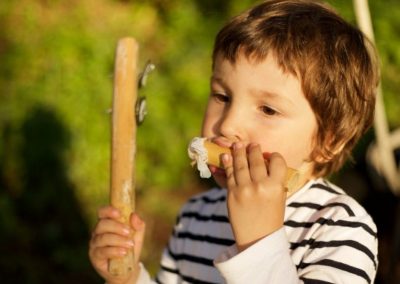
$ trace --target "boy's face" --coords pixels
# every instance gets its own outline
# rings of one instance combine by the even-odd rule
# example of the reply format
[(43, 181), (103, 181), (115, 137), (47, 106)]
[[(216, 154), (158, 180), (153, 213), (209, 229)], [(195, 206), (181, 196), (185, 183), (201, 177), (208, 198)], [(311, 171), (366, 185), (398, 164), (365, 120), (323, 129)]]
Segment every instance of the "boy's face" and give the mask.
[[(317, 130), (317, 124), (315, 116), (309, 104), (302, 91), (300, 80), (288, 73), (284, 73), (275, 61), (275, 59), (270, 53), (263, 61), (256, 62), (249, 60), (244, 56), (239, 56), (234, 65), (220, 56), (216, 57), (211, 82), (211, 92), (202, 126), (202, 136), (210, 138), (219, 145), (229, 147), (236, 141), (240, 141), (245, 145), (252, 143), (258, 143), (264, 153), (279, 152), (285, 159), (288, 167), (296, 168), (300, 167), (311, 176), (312, 164), (306, 163), (312, 150), (314, 138)], [(226, 185), (224, 172), (215, 168), (211, 167), (214, 178), (220, 186), (225, 187)]]

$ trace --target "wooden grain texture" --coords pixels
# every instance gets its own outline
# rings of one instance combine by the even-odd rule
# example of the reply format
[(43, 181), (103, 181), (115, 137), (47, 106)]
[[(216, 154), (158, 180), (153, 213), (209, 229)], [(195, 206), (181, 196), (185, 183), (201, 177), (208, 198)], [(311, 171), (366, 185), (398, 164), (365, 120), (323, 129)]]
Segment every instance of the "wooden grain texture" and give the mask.
[[(131, 213), (135, 210), (134, 206), (135, 202), (134, 187), (135, 189), (135, 179), (134, 175), (135, 167), (136, 141), (136, 120), (134, 111), (137, 98), (137, 63), (139, 47), (135, 39), (127, 37), (119, 40), (117, 45), (115, 57), (114, 84), (113, 96), (112, 119), (111, 164), (110, 197), (110, 202), (112, 206), (120, 210), (122, 214), (120, 221), (128, 225)], [(114, 275), (124, 275), (133, 270), (134, 266), (134, 261), (133, 250), (131, 249), (126, 256), (119, 258), (109, 260), (109, 271)]]

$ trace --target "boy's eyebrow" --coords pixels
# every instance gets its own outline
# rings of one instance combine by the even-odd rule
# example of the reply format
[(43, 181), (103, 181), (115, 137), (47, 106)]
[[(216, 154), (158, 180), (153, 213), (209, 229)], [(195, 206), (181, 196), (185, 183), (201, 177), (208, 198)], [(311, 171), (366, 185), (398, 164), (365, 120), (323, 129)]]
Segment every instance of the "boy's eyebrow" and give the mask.
[[(264, 90), (254, 89), (250, 89), (250, 93), (252, 93), (261, 98), (266, 97), (271, 99), (275, 101), (285, 103), (285, 102), (290, 103), (293, 107), (294, 103), (290, 99), (285, 96), (278, 93)], [(214, 83), (214, 82), (219, 84), (225, 89), (229, 91), (230, 91), (230, 87), (226, 84), (222, 78), (211, 76), (210, 84)]]
[(258, 96), (263, 98), (266, 97), (273, 100), (277, 102), (288, 103), (292, 104), (290, 105), (294, 105), (294, 103), (288, 97), (278, 93), (264, 90), (253, 89), (249, 91), (252, 93), (253, 93)]
[(229, 86), (226, 84), (222, 78), (216, 77), (213, 75), (212, 77), (211, 75), (210, 84), (211, 84), (215, 82), (219, 84), (225, 89), (230, 90)]
[(250, 91), (251, 93), (256, 95), (260, 97), (268, 97), (274, 99), (280, 99), (282, 96), (279, 94), (278, 93), (264, 90), (255, 89), (251, 89)]

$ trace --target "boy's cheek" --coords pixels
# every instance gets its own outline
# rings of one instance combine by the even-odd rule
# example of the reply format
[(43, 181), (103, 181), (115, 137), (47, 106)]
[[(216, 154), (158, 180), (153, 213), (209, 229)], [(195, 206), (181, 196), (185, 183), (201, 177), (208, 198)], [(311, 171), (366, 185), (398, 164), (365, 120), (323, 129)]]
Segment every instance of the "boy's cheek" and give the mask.
[(206, 137), (206, 133), (208, 132), (209, 124), (208, 112), (207, 109), (203, 117), (202, 125), (201, 129), (201, 133), (203, 137)]
[(205, 117), (203, 121), (201, 132), (201, 136), (204, 137), (214, 137), (215, 135), (212, 130), (213, 128), (212, 123), (209, 119)]

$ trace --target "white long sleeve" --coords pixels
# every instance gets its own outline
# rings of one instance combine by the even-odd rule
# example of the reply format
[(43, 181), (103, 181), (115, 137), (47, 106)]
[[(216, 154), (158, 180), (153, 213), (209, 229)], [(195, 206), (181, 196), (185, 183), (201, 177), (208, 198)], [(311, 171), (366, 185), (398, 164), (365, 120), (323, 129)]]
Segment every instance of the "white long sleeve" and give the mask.
[(152, 284), (156, 283), (151, 278), (148, 272), (145, 268), (141, 262), (140, 265), (140, 273), (138, 278), (136, 284)]
[(232, 284), (252, 283), (252, 284), (275, 283), (285, 283), (287, 284), (299, 282), (298, 274), (290, 256), (289, 245), (284, 228), (283, 228), (260, 240), (239, 254), (235, 245), (230, 247), (218, 257), (215, 261), (216, 268), (220, 271), (227, 283)]

